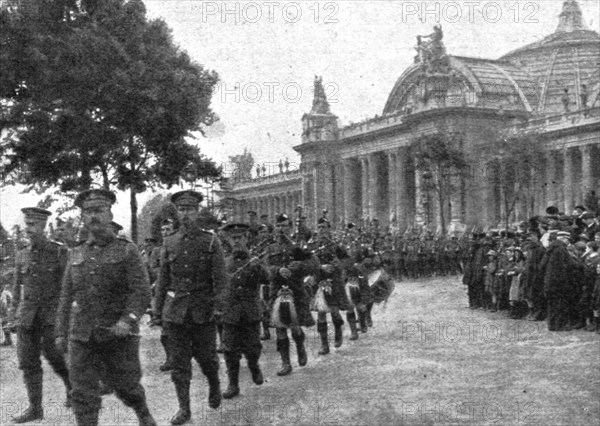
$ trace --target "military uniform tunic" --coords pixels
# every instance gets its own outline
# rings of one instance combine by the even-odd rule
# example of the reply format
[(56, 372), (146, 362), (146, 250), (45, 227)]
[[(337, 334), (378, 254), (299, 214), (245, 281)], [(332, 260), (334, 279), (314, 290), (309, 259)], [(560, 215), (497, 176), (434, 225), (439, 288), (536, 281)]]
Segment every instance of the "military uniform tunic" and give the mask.
[[(141, 383), (141, 367), (139, 357), (139, 335), (138, 320), (144, 314), (150, 300), (150, 288), (148, 274), (135, 244), (123, 238), (109, 235), (102, 239), (96, 240), (92, 237), (87, 241), (71, 250), (63, 280), (60, 303), (57, 315), (57, 337), (69, 337), (69, 368), (73, 390), (72, 394), (75, 413), (79, 420), (89, 418), (89, 424), (93, 424), (101, 405), (99, 379), (107, 384), (125, 404), (137, 410), (145, 406), (145, 393)], [(130, 325), (130, 336), (116, 337), (110, 329), (120, 320)]]
[(226, 352), (231, 352), (239, 356), (242, 352), (248, 357), (258, 359), (262, 348), (260, 340), (260, 322), (263, 316), (260, 295), (260, 286), (269, 282), (268, 272), (264, 266), (260, 264), (245, 266), (249, 259), (238, 260), (235, 254), (230, 254), (226, 259), (226, 267), (229, 278), (228, 288), (224, 300), (224, 310), (222, 320), (224, 327), (223, 339)]
[(218, 359), (216, 351), (216, 337), (215, 314), (224, 312), (224, 294), (227, 283), (223, 252), (220, 241), (216, 235), (193, 224), (189, 229), (182, 228), (176, 233), (165, 238), (163, 244), (159, 277), (156, 290), (155, 317), (162, 318), (163, 326), (171, 338), (173, 362), (172, 378), (175, 383), (189, 384), (191, 378), (191, 357), (196, 358), (206, 376), (218, 374)]
[(67, 258), (67, 250), (62, 244), (44, 239), (39, 245), (31, 245), (21, 250), (16, 253), (12, 304), (10, 308), (9, 318), (14, 318), (15, 324), (18, 328), (18, 339), (17, 352), (19, 363), (19, 368), (23, 370), (27, 379), (41, 382), (42, 368), (40, 357), (42, 353), (56, 372), (63, 378), (68, 377), (67, 369), (63, 355), (57, 350), (54, 344), (54, 326), (60, 295), (61, 281)]
[[(279, 290), (284, 286), (288, 286), (292, 292), (298, 321), (300, 326), (310, 327), (316, 324), (310, 310), (310, 297), (304, 285), (304, 277), (316, 274), (318, 267), (318, 261), (313, 257), (307, 258), (303, 260), (294, 260), (299, 253), (300, 248), (289, 242), (277, 242), (267, 246), (266, 257), (270, 274), (270, 292), (271, 302), (274, 302), (278, 295)], [(279, 274), (279, 269), (283, 267), (289, 269), (292, 275), (288, 280)]]

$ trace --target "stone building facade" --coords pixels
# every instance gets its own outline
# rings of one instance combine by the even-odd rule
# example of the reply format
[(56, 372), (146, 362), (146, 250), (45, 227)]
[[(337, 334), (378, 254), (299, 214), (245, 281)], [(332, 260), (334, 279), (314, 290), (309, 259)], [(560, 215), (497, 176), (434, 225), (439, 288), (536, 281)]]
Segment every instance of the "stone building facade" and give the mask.
[(428, 36), (418, 37), (418, 54), (413, 65), (404, 71), (392, 89), (382, 114), (364, 122), (340, 127), (327, 101), (320, 77), (315, 79), (315, 94), (311, 111), (302, 117), (303, 131), (301, 143), (293, 148), (302, 156), (299, 170), (233, 183), (225, 183), (219, 193), (235, 220), (244, 220), (246, 211), (250, 209), (273, 216), (280, 212), (291, 213), (297, 205), (303, 206), (309, 224), (314, 224), (325, 208), (334, 226), (376, 217), (382, 224), (400, 230), (422, 225), (435, 229), (439, 222), (435, 197), (424, 190), (427, 177), (418, 167), (410, 147), (418, 136), (441, 132), (460, 132), (462, 148), (472, 160), (469, 173), (457, 176), (445, 210), (450, 228), (458, 229), (480, 225), (496, 225), (503, 220), (503, 207), (496, 182), (490, 174), (482, 147), (491, 142), (495, 132), (518, 130), (535, 131), (543, 136), (546, 151), (535, 168), (534, 191), (529, 199), (521, 199), (512, 214), (511, 221), (519, 221), (543, 212), (548, 205), (555, 205), (569, 214), (590, 190), (599, 193), (600, 183), (600, 35), (586, 26), (577, 1), (564, 1), (557, 30), (540, 41), (523, 47), (494, 60), (454, 56), (446, 53), (440, 27)]

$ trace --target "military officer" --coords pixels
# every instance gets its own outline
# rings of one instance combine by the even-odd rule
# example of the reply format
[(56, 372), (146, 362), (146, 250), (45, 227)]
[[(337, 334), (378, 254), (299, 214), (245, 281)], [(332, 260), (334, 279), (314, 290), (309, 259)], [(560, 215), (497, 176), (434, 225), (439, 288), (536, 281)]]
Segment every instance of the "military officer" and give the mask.
[[(44, 233), (47, 220), (51, 213), (43, 209), (33, 207), (21, 209), (25, 217), (26, 232), (30, 244), (16, 253), (12, 304), (9, 310), (9, 329), (17, 329), (17, 351), (19, 367), (23, 372), (23, 377), (29, 400), (29, 407), (19, 416), (13, 418), (14, 423), (23, 423), (43, 419), (42, 394), (43, 371), (40, 357), (42, 353), (56, 373), (63, 381), (68, 393), (70, 385), (66, 363), (63, 355), (54, 345), (55, 318), (60, 294), (61, 280), (67, 258), (67, 249), (60, 243), (48, 240)], [(70, 405), (68, 395), (66, 405)]]
[(140, 425), (152, 426), (156, 424), (147, 407), (144, 389), (140, 383), (142, 374), (139, 356), (139, 321), (150, 301), (150, 286), (147, 272), (135, 244), (114, 234), (110, 225), (112, 218), (111, 206), (115, 201), (115, 195), (106, 189), (89, 189), (76, 196), (75, 205), (80, 208), (82, 221), (89, 234), (86, 241), (70, 251), (63, 280), (56, 324), (56, 345), (66, 353), (68, 340), (69, 369), (72, 386), (72, 402), (77, 424), (81, 426), (97, 426), (101, 401), (99, 380), (106, 382), (124, 403), (135, 410)]
[(259, 259), (255, 257), (251, 258), (247, 245), (247, 234), (249, 225), (240, 223), (232, 223), (224, 226), (224, 231), (230, 240), (232, 248), (231, 253), (226, 258), (226, 265), (229, 281), (228, 289), (226, 293), (222, 320), (223, 324), (223, 338), (225, 359), (229, 381), (229, 386), (223, 394), (224, 398), (229, 399), (239, 395), (239, 378), (240, 360), (242, 353), (246, 358), (254, 383), (260, 386), (263, 382), (263, 377), (258, 363), (262, 348), (260, 337), (261, 303), (259, 292), (262, 284), (267, 283), (269, 279), (268, 272)]
[(287, 332), (290, 328), (292, 337), (295, 340), (299, 365), (304, 367), (307, 363), (307, 356), (305, 348), (305, 334), (301, 327), (312, 327), (315, 323), (310, 310), (310, 299), (303, 282), (306, 276), (315, 274), (318, 267), (318, 261), (293, 242), (290, 237), (291, 222), (286, 214), (279, 214), (276, 219), (275, 229), (276, 241), (267, 247), (266, 255), (270, 277), (270, 291), (271, 303), (274, 305), (278, 297), (284, 292), (291, 292), (296, 318), (289, 324), (275, 324), (277, 341), (276, 346), (282, 360), (282, 365), (277, 375), (282, 376), (289, 375), (292, 371), (290, 359), (290, 343)]
[(173, 368), (171, 375), (177, 394), (179, 409), (171, 420), (174, 425), (184, 424), (191, 418), (190, 399), (190, 385), (192, 374), (191, 361), (192, 357), (197, 361), (208, 381), (209, 387), (208, 403), (211, 408), (217, 409), (221, 403), (221, 394), (218, 370), (219, 362), (216, 350), (216, 319), (223, 311), (223, 299), (227, 281), (222, 246), (215, 233), (201, 229), (198, 223), (199, 215), (199, 206), (203, 195), (194, 191), (181, 191), (172, 195), (171, 200), (177, 208), (180, 226), (177, 232), (165, 238), (161, 254), (161, 267), (157, 286), (154, 317), (157, 323), (162, 323), (170, 338)]

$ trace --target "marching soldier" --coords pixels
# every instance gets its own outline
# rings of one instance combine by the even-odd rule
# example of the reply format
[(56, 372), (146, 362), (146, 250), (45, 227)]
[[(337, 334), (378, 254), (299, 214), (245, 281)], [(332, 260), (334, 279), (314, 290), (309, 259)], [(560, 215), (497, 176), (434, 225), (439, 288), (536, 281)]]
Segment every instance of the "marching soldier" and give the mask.
[[(165, 238), (166, 238), (174, 233), (174, 224), (172, 219), (168, 218), (162, 222), (160, 230), (163, 243), (155, 247), (152, 251), (151, 256), (151, 260), (153, 272), (152, 275), (154, 279), (153, 284), (153, 291), (155, 296), (158, 277), (160, 273), (160, 257)], [(164, 363), (159, 366), (159, 370), (164, 372), (172, 370), (173, 366), (172, 357), (172, 353), (170, 345), (170, 338), (168, 332), (165, 327), (161, 327), (161, 331), (160, 340), (164, 350), (166, 359)]]
[(46, 223), (51, 213), (43, 209), (33, 207), (21, 209), (25, 217), (26, 232), (30, 242), (28, 246), (16, 253), (12, 302), (9, 311), (9, 323), (6, 328), (17, 330), (17, 351), (19, 367), (23, 372), (23, 377), (30, 405), (22, 415), (13, 418), (14, 423), (32, 422), (43, 418), (42, 398), (43, 372), (40, 357), (42, 353), (55, 372), (63, 381), (67, 390), (67, 401), (65, 405), (70, 406), (68, 393), (71, 388), (66, 363), (63, 355), (54, 345), (55, 318), (60, 294), (60, 285), (67, 258), (67, 249), (60, 243), (48, 240), (44, 234)]
[[(315, 323), (310, 310), (310, 300), (303, 281), (305, 277), (314, 274), (318, 266), (318, 262), (293, 242), (289, 236), (290, 230), (290, 221), (286, 214), (280, 214), (276, 219), (275, 229), (276, 241), (267, 247), (267, 258), (271, 281), (270, 294), (272, 304), (276, 305), (281, 293), (286, 293), (291, 296), (293, 307), (288, 307), (296, 313), (295, 317), (287, 323), (280, 322), (272, 324), (276, 327), (277, 348), (282, 360), (282, 366), (276, 375), (283, 376), (290, 374), (292, 370), (290, 359), (290, 343), (287, 332), (289, 328), (296, 345), (299, 366), (305, 366), (307, 362), (307, 356), (304, 344), (305, 335), (301, 327), (312, 327)], [(277, 316), (280, 311), (273, 306), (273, 316)]]
[(223, 338), (225, 359), (229, 381), (229, 385), (222, 398), (230, 399), (240, 394), (239, 381), (240, 360), (242, 353), (246, 358), (254, 383), (260, 386), (263, 382), (263, 376), (258, 363), (262, 348), (260, 336), (261, 302), (259, 295), (261, 284), (269, 282), (268, 271), (261, 264), (259, 259), (255, 257), (251, 259), (247, 246), (247, 234), (249, 226), (247, 224), (234, 223), (225, 225), (224, 230), (231, 240), (232, 252), (226, 258), (226, 266), (229, 279), (229, 284), (225, 299), (223, 317)]
[(63, 280), (56, 326), (56, 344), (63, 352), (67, 352), (67, 337), (70, 379), (73, 387), (72, 402), (77, 424), (81, 426), (97, 426), (101, 401), (99, 379), (105, 381), (125, 404), (135, 410), (140, 425), (152, 426), (156, 424), (147, 407), (144, 389), (140, 383), (142, 374), (139, 356), (139, 321), (150, 301), (150, 287), (147, 273), (136, 245), (123, 238), (115, 236), (110, 227), (112, 217), (111, 206), (115, 201), (115, 194), (103, 189), (92, 189), (79, 193), (74, 204), (81, 208), (82, 221), (89, 233), (88, 239), (70, 252)]
[[(271, 336), (270, 329), (270, 309), (269, 305), (270, 297), (269, 291), (271, 285), (267, 282), (262, 284), (260, 289), (261, 307), (262, 316), (261, 323), (261, 328), (262, 330), (260, 338), (262, 340), (270, 340)], [(252, 248), (255, 249), (260, 247), (264, 247), (273, 241), (273, 234), (266, 225), (260, 225), (258, 232), (258, 243)]]
[[(348, 257), (347, 253), (330, 238), (330, 225), (327, 219), (323, 218), (318, 219), (317, 228), (317, 234), (309, 243), (320, 262), (320, 267), (317, 274), (317, 282), (326, 298), (327, 303), (334, 327), (334, 346), (337, 348), (341, 346), (343, 342), (342, 326), (344, 322), (339, 311), (345, 311), (349, 309), (349, 302), (346, 295), (344, 284), (342, 277), (342, 269), (340, 260)], [(321, 339), (321, 347), (318, 353), (322, 355), (330, 353), (328, 340), (326, 312), (318, 310), (317, 329)]]
[(171, 424), (178, 425), (186, 423), (191, 418), (190, 397), (190, 385), (192, 374), (191, 361), (192, 357), (198, 362), (209, 383), (208, 405), (215, 410), (221, 403), (221, 393), (218, 372), (219, 361), (216, 350), (216, 328), (215, 321), (223, 311), (223, 298), (227, 280), (221, 244), (215, 233), (201, 229), (198, 224), (199, 210), (202, 195), (194, 191), (181, 191), (172, 195), (171, 200), (177, 208), (180, 224), (179, 230), (174, 234), (165, 238), (163, 243), (160, 272), (157, 285), (154, 318), (155, 323), (162, 324), (170, 338), (173, 368), (171, 375), (177, 394), (179, 409), (171, 420)]

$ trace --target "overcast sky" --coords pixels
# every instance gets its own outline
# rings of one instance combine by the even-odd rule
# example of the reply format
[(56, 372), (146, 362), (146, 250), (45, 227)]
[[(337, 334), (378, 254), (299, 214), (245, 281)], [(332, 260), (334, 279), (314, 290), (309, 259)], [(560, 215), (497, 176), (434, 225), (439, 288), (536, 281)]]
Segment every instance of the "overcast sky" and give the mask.
[[(213, 99), (213, 109), (222, 119), (209, 133), (209, 138), (199, 140), (201, 150), (229, 171), (228, 158), (248, 148), (258, 162), (276, 163), (286, 157), (293, 163), (300, 160), (291, 147), (300, 144), (301, 118), (311, 107), (314, 75), (322, 75), (333, 112), (339, 117), (342, 125), (360, 121), (381, 113), (393, 85), (415, 56), (416, 35), (430, 34), (435, 23), (442, 23), (446, 49), (450, 55), (497, 58), (510, 51), (541, 39), (556, 30), (563, 1), (441, 1), (437, 2), (387, 1), (297, 1), (217, 2), (189, 0), (145, 0), (149, 18), (163, 18), (172, 29), (175, 42), (196, 61), (209, 69), (217, 71), (221, 80)], [(18, 208), (36, 202), (36, 196), (15, 196), (15, 189), (2, 189), (0, 218), (7, 228), (19, 220)], [(585, 21), (595, 32), (599, 30), (600, 2), (596, 0), (579, 0)], [(129, 219), (126, 197), (121, 197), (116, 217), (126, 225)]]

